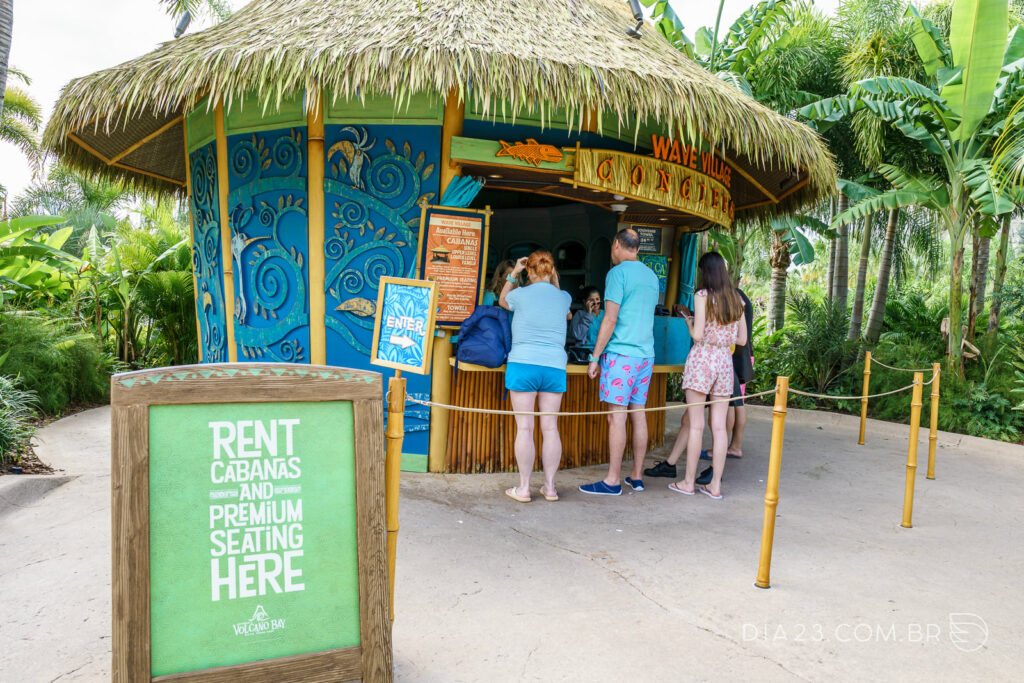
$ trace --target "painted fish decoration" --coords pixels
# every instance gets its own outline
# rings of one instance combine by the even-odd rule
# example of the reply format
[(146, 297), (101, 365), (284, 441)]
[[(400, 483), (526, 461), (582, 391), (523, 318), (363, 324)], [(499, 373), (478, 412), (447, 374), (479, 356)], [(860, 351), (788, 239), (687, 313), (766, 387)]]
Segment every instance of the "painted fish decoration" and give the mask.
[(344, 301), (335, 308), (340, 312), (348, 312), (361, 317), (371, 317), (375, 315), (376, 309), (376, 303), (372, 301), (362, 298), (355, 298)]
[(509, 157), (538, 166), (541, 162), (554, 163), (562, 162), (563, 154), (556, 146), (538, 143), (535, 139), (529, 138), (524, 142), (519, 142), (512, 144), (499, 140), (502, 147), (494, 156), (499, 157)]

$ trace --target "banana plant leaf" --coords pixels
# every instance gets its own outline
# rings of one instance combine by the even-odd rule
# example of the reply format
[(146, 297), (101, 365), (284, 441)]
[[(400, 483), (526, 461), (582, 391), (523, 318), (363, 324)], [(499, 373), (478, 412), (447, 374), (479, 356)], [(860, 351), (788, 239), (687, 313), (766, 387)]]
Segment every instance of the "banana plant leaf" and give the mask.
[(940, 31), (931, 21), (923, 18), (913, 4), (909, 4), (905, 16), (912, 19), (914, 30), (911, 38), (925, 69), (925, 73), (929, 76), (935, 76), (940, 69), (952, 66), (952, 59), (950, 51), (944, 40)]
[(949, 84), (942, 89), (941, 93), (948, 103), (950, 108), (960, 116), (961, 124), (954, 132), (954, 139), (963, 141), (969, 138), (976, 132), (991, 109), (994, 93), (1003, 64), (1005, 43), (1002, 39), (992, 40), (996, 36), (1005, 36), (1008, 22), (1008, 0), (954, 0), (952, 11), (949, 42), (953, 65), (963, 67), (962, 84)]

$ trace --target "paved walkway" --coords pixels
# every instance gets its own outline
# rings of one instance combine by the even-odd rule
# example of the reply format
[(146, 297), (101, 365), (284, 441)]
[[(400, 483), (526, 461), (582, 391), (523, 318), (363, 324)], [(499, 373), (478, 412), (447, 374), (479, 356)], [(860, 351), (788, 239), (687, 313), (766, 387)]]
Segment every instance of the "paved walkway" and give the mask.
[[(770, 591), (754, 589), (762, 515), (770, 416), (767, 409), (753, 408), (744, 461), (728, 461), (723, 502), (671, 493), (665, 480), (648, 480), (648, 491), (611, 498), (582, 496), (574, 486), (601, 476), (599, 467), (561, 473), (561, 502), (517, 504), (501, 495), (515, 475), (404, 475), (402, 489), (395, 657), (400, 681), (619, 680), (912, 680), (1007, 679), (1024, 666), (1022, 605), (1024, 448), (953, 435), (941, 434), (936, 482), (924, 480), (924, 431), (913, 529), (900, 528), (907, 427), (871, 422), (867, 447), (856, 447), (856, 419), (831, 414), (790, 411)], [(109, 410), (99, 409), (57, 422), (40, 432), (40, 456), (74, 478), (40, 497), (9, 477), (0, 478), (0, 681), (109, 681)]]

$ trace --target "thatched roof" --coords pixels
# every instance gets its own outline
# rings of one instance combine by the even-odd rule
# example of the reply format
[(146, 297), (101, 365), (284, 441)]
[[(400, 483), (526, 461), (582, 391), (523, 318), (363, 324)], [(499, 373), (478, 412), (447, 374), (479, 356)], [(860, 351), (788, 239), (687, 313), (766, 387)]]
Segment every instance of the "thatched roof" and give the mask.
[(179, 190), (185, 169), (181, 117), (208, 94), (229, 104), (252, 90), (273, 101), (318, 84), (338, 98), (356, 98), (374, 94), (390, 95), (399, 103), (418, 92), (448, 93), (454, 87), (468, 100), (493, 111), (502, 98), (517, 107), (567, 110), (578, 126), (586, 110), (597, 107), (605, 129), (622, 121), (653, 119), (724, 145), (734, 160), (753, 171), (797, 172), (808, 180), (782, 203), (783, 209), (833, 191), (834, 165), (821, 139), (807, 127), (762, 106), (690, 61), (648, 26), (640, 40), (624, 34), (633, 21), (625, 0), (421, 0), (422, 11), (415, 0), (254, 0), (222, 24), (165, 44), (146, 56), (70, 82), (63, 91), (45, 135), (45, 142), (71, 165), (130, 180), (144, 189)]

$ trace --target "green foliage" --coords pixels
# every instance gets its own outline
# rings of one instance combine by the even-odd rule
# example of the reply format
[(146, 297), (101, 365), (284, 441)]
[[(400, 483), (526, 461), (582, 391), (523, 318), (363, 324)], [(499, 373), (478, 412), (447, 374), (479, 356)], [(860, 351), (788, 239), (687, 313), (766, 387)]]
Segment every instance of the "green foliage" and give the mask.
[(780, 375), (788, 376), (792, 387), (819, 393), (829, 393), (849, 371), (856, 359), (857, 345), (846, 340), (850, 317), (847, 311), (830, 301), (817, 301), (806, 295), (797, 294), (791, 297), (788, 303), (790, 314), (786, 326), (769, 336), (755, 339), (757, 364), (756, 373), (759, 387), (768, 387), (774, 385), (774, 377)]
[(103, 353), (95, 338), (68, 317), (49, 317), (40, 313), (16, 311), (0, 311), (0, 348), (5, 349), (4, 373), (17, 376), (23, 386), (38, 396), (38, 407), (45, 413), (54, 414), (62, 412), (69, 406), (76, 403), (90, 403), (104, 400), (107, 395), (110, 374), (114, 366), (110, 358)]
[(33, 392), (21, 389), (17, 379), (0, 375), (0, 465), (18, 461), (21, 455), (29, 446), (29, 442), (35, 431), (32, 420), (35, 415), (34, 407), (36, 398)]

